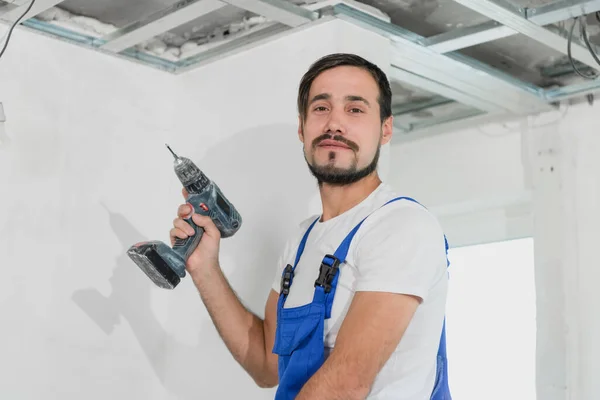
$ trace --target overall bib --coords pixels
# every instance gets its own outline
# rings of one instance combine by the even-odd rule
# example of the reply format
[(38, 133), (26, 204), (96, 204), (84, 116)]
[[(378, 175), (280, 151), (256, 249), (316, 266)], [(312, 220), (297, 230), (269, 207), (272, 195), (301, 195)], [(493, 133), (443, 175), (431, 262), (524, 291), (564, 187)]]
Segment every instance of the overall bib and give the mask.
[[(315, 282), (315, 288), (312, 302), (302, 306), (284, 309), (284, 305), (293, 281), (294, 271), (303, 252), (309, 234), (319, 218), (312, 222), (303, 237), (297, 251), (294, 266), (288, 264), (282, 273), (281, 290), (277, 307), (277, 326), (273, 352), (278, 354), (278, 365), (279, 385), (274, 400), (293, 400), (305, 384), (324, 363), (324, 320), (330, 317), (337, 284), (339, 268), (345, 261), (350, 244), (355, 234), (366, 219), (366, 216), (344, 239), (333, 255), (326, 255), (321, 264), (318, 277)], [(445, 330), (445, 320), (444, 322), (437, 357), (437, 367), (435, 383), (430, 400), (452, 400), (448, 384)], [(403, 199), (419, 203), (408, 197), (398, 197), (387, 202), (384, 206), (392, 202)], [(446, 253), (448, 250), (448, 244), (445, 238)]]

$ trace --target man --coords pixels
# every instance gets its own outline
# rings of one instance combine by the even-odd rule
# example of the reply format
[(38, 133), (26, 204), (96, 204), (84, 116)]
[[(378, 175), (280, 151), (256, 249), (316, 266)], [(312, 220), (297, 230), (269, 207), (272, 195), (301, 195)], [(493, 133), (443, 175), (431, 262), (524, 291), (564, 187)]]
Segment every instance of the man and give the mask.
[[(381, 145), (388, 143), (392, 137), (391, 90), (386, 76), (378, 67), (358, 56), (349, 54), (332, 54), (315, 62), (301, 81), (298, 97), (299, 121), (298, 136), (304, 147), (304, 156), (310, 170), (318, 182), (322, 204), (322, 214), (304, 221), (284, 249), (262, 320), (244, 308), (227, 282), (219, 266), (219, 232), (209, 217), (194, 214), (193, 221), (206, 231), (197, 249), (188, 259), (187, 268), (222, 338), (234, 357), (261, 387), (278, 387), (276, 399), (411, 400), (448, 399), (443, 331), (447, 285), (447, 248), (444, 235), (436, 219), (421, 205), (409, 199), (401, 199), (379, 178), (376, 170)], [(172, 241), (193, 233), (184, 219), (191, 211), (190, 205), (181, 205), (170, 236)]]

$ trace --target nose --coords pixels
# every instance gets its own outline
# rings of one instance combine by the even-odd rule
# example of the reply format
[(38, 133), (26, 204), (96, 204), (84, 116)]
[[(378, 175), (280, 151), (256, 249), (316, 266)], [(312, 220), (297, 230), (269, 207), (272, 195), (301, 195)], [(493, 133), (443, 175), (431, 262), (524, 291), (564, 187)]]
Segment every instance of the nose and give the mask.
[(329, 118), (327, 122), (326, 129), (326, 133), (337, 134), (341, 134), (345, 133), (343, 121), (343, 117), (337, 110), (332, 110), (330, 113)]

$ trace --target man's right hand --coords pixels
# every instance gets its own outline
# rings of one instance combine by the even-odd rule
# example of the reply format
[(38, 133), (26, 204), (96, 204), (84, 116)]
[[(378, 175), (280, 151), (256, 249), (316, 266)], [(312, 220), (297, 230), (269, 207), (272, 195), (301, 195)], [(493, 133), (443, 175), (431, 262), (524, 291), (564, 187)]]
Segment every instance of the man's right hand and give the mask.
[[(191, 254), (186, 263), (186, 268), (192, 277), (199, 272), (205, 271), (210, 268), (218, 267), (219, 261), (219, 253), (221, 236), (220, 232), (210, 217), (194, 213), (191, 205), (187, 203), (179, 206), (176, 217), (173, 222), (173, 228), (170, 232), (170, 237), (171, 245), (174, 245), (176, 238), (185, 239), (194, 234), (192, 226), (185, 220), (191, 218), (196, 225), (204, 230), (202, 237), (197, 247)], [(183, 188), (182, 193), (186, 200), (188, 196), (187, 191)]]

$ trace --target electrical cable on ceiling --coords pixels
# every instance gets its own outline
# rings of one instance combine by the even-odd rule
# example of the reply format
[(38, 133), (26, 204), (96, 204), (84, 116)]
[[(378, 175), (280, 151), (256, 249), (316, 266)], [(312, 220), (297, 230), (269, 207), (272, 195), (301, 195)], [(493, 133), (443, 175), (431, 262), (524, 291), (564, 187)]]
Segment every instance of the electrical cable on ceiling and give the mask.
[[(596, 74), (587, 75), (580, 71), (575, 64), (574, 60), (572, 56), (572, 46), (574, 30), (575, 26), (579, 21), (580, 31), (580, 38), (583, 38), (584, 43), (594, 59), (600, 67), (600, 59), (593, 48), (589, 40), (587, 33), (587, 29), (584, 20), (585, 18), (580, 17), (576, 17), (574, 20), (569, 32), (568, 41), (568, 58), (574, 71), (579, 75), (585, 79), (594, 80), (598, 78), (598, 75)], [(595, 13), (596, 17), (600, 23), (600, 13)]]
[(30, 4), (29, 5), (25, 11), (11, 26), (6, 37), (3, 48), (0, 52), (0, 58), (1, 58), (6, 50), (9, 41), (11, 37), (13, 31), (15, 27), (19, 24), (21, 20), (31, 9), (36, 0), (31, 0)]
[(593, 48), (589, 40), (589, 37), (587, 33), (587, 26), (582, 23), (584, 22), (580, 22), (580, 35), (582, 36), (585, 43), (592, 56), (596, 62), (600, 65), (600, 59)]

